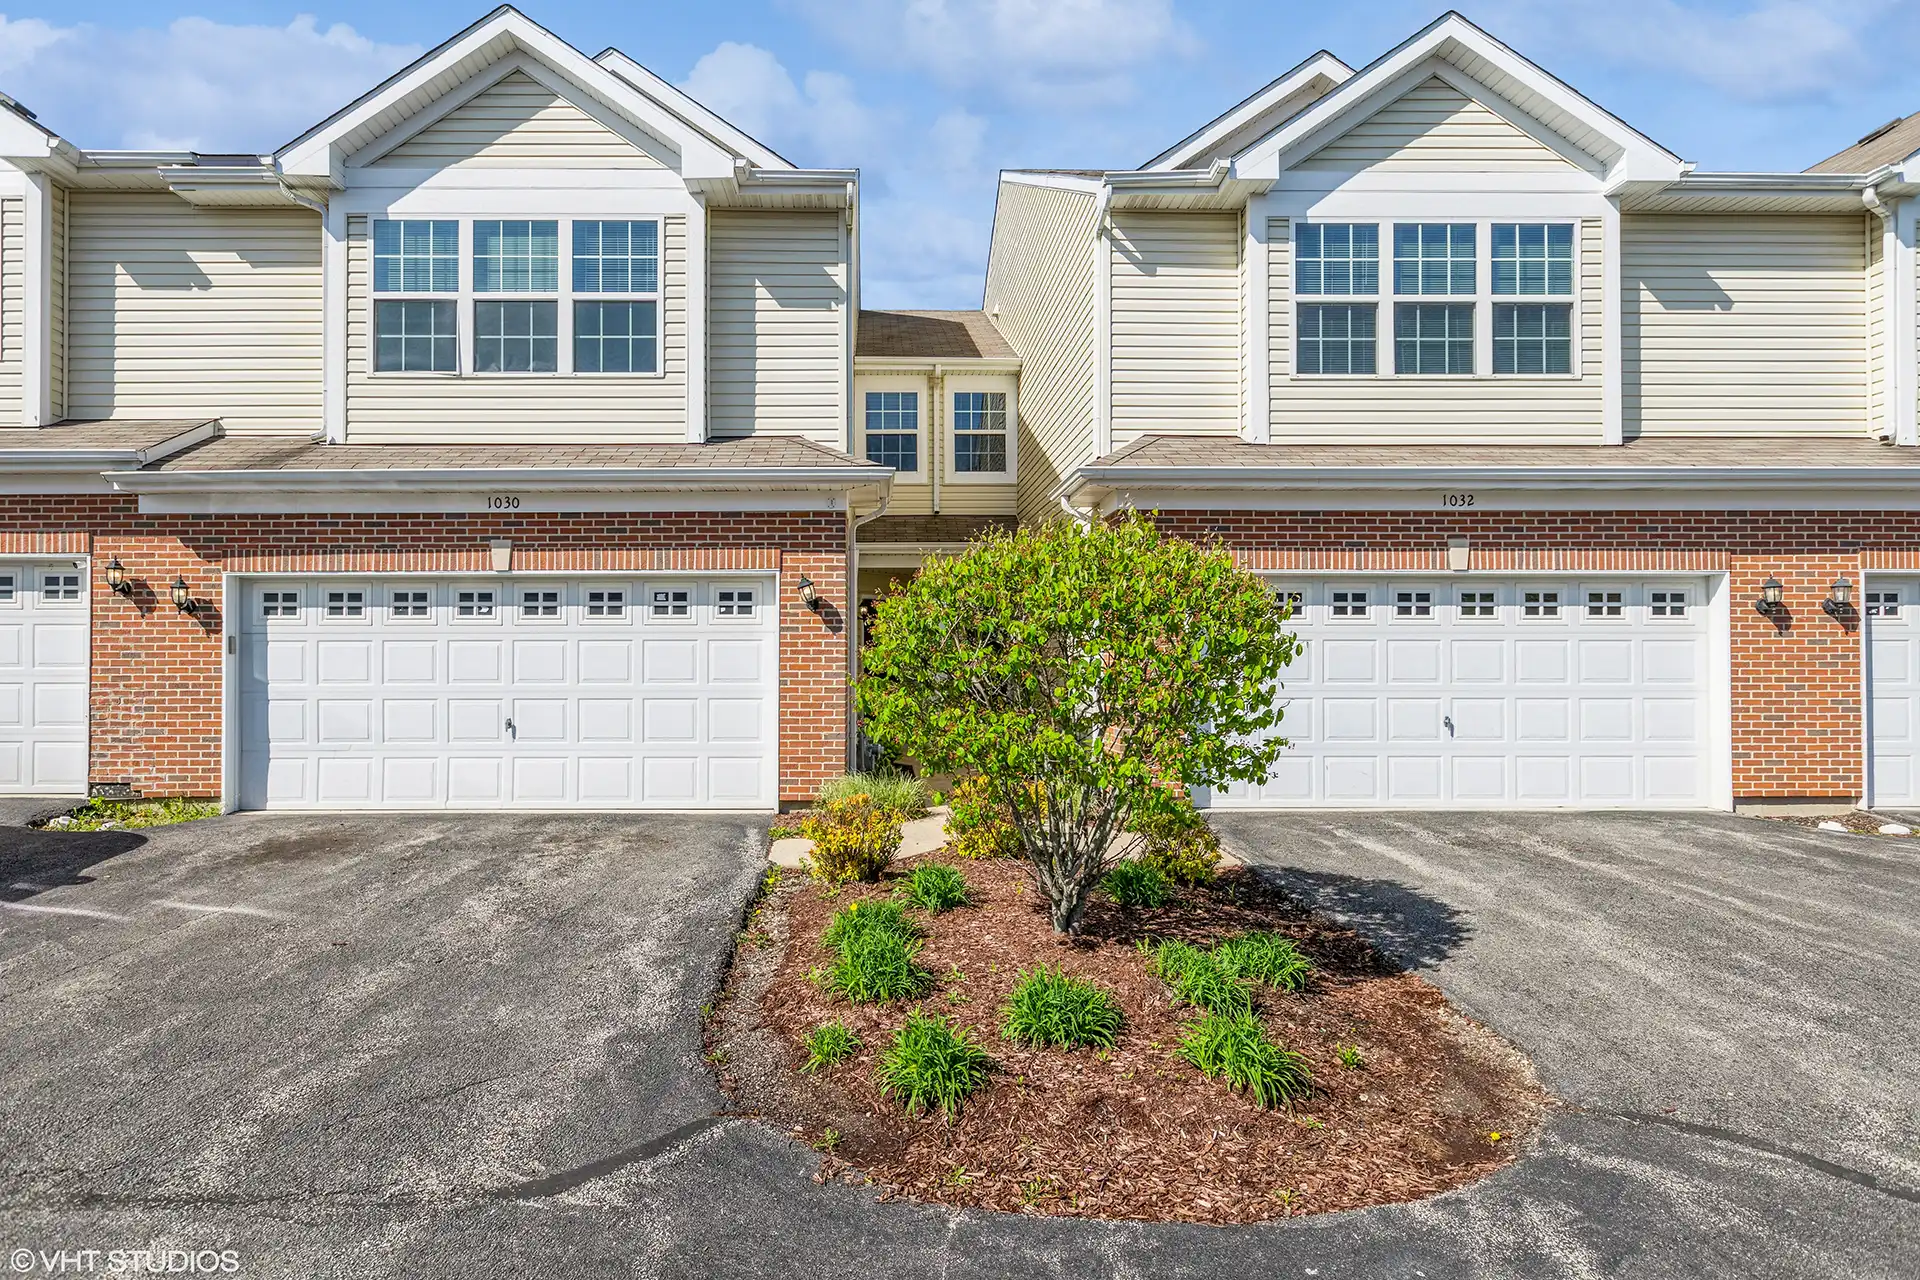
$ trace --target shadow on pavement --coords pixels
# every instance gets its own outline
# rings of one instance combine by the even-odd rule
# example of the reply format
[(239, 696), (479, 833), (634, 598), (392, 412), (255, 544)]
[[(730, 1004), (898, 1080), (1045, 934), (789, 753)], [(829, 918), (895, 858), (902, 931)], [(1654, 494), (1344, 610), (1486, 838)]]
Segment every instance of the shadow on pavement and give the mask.
[(17, 903), (56, 888), (90, 884), (94, 877), (83, 874), (87, 868), (146, 845), (147, 836), (131, 831), (81, 832), (52, 832), (15, 828), (0, 829), (0, 902)]
[(1291, 895), (1321, 913), (1355, 929), (1380, 951), (1410, 969), (1434, 965), (1450, 956), (1472, 936), (1472, 930), (1459, 910), (1396, 882), (1285, 866), (1250, 864), (1248, 870), (1264, 882)]

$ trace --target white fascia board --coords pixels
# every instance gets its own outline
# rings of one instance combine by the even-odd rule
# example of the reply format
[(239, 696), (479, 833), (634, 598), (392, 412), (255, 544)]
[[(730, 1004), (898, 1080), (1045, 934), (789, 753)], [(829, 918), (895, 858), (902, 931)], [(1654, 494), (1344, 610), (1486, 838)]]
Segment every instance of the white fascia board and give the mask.
[(1263, 114), (1319, 79), (1330, 80), (1335, 87), (1353, 76), (1353, 69), (1326, 50), (1320, 50), (1197, 131), (1141, 166), (1142, 170), (1180, 169), (1192, 165), (1225, 139), (1254, 122)]
[(1067, 174), (1056, 174), (1017, 170), (1001, 170), (999, 176), (1000, 182), (1077, 192), (1085, 194), (1097, 194), (1105, 187), (1102, 177), (1089, 177)]
[[(501, 515), (503, 509), (487, 504), (488, 494), (375, 490), (344, 492), (296, 490), (259, 491), (240, 489), (228, 491), (146, 492), (136, 495), (141, 514), (442, 514), (450, 516)], [(692, 492), (515, 490), (511, 514), (591, 512), (846, 512), (861, 500), (860, 490), (812, 490), (777, 487), (746, 490)], [(97, 474), (94, 484), (106, 484)]]
[(360, 468), (342, 467), (322, 470), (130, 471), (107, 473), (116, 489), (129, 492), (306, 491), (339, 493), (366, 490), (465, 493), (521, 488), (555, 492), (610, 490), (684, 493), (734, 488), (830, 491), (889, 487), (891, 470), (867, 467), (756, 468), (730, 467)]
[(757, 168), (795, 168), (784, 157), (727, 121), (617, 49), (609, 47), (593, 60), (627, 81), (669, 110), (680, 116), (692, 127), (706, 134), (719, 146), (745, 158)]
[(957, 374), (977, 372), (984, 373), (1017, 373), (1023, 365), (1019, 358), (943, 357), (897, 357), (855, 356), (855, 370), (857, 374), (876, 373), (922, 373), (940, 369)]
[[(1348, 116), (1366, 112), (1377, 96), (1396, 97), (1404, 79), (1427, 71), (1429, 60), (1453, 61), (1452, 54), (1464, 51), (1497, 67), (1539, 99), (1616, 145), (1622, 154), (1609, 165), (1609, 176), (1616, 180), (1673, 181), (1684, 171), (1682, 160), (1496, 40), (1456, 13), (1448, 13), (1356, 74), (1235, 158), (1236, 172), (1243, 178), (1276, 178), (1287, 155), (1305, 156), (1342, 131)], [(1513, 106), (1531, 119), (1538, 117), (1522, 101)]]

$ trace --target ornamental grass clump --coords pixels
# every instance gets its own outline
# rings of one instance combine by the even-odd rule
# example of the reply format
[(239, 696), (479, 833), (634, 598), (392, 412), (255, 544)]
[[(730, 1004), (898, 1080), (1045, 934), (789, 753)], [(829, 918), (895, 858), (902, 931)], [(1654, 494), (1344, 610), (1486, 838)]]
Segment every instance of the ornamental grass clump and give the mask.
[(816, 1072), (822, 1068), (837, 1065), (857, 1052), (862, 1043), (857, 1034), (842, 1021), (836, 1020), (821, 1025), (807, 1035), (805, 1042), (808, 1058), (800, 1070), (807, 1073)]
[(906, 901), (933, 916), (967, 904), (969, 900), (969, 889), (964, 876), (958, 868), (950, 864), (924, 861), (916, 864), (898, 891)]
[(1181, 1037), (1176, 1055), (1210, 1077), (1223, 1079), (1230, 1087), (1244, 1092), (1260, 1106), (1272, 1108), (1308, 1094), (1312, 1088), (1312, 1074), (1304, 1057), (1272, 1041), (1252, 1013), (1210, 1013), (1189, 1026)]
[(865, 772), (844, 775), (829, 782), (820, 790), (819, 803), (824, 807), (859, 796), (866, 796), (876, 808), (908, 820), (925, 816), (929, 806), (929, 797), (924, 782), (910, 775), (892, 772)]
[(916, 961), (922, 944), (887, 930), (872, 930), (854, 934), (843, 941), (825, 972), (825, 988), (853, 1003), (886, 1003), (919, 998), (934, 987), (935, 976)]
[(993, 1066), (992, 1060), (972, 1037), (971, 1029), (956, 1031), (948, 1021), (915, 1010), (909, 1013), (906, 1020), (882, 1054), (876, 1075), (883, 1095), (899, 1100), (909, 1114), (918, 1115), (936, 1107), (951, 1120), (956, 1118), (966, 1097), (986, 1083)]
[(1292, 939), (1276, 932), (1248, 933), (1222, 942), (1212, 948), (1212, 956), (1230, 977), (1263, 984), (1277, 990), (1296, 992), (1303, 990), (1310, 981), (1313, 965), (1298, 949)]
[(1170, 987), (1179, 1000), (1209, 1013), (1231, 1016), (1252, 1016), (1252, 999), (1249, 985), (1228, 971), (1213, 953), (1183, 942), (1169, 940), (1152, 947), (1149, 952), (1149, 969)]
[(835, 913), (822, 935), (822, 943), (831, 950), (840, 951), (854, 937), (878, 932), (894, 934), (907, 943), (918, 942), (922, 936), (919, 926), (910, 919), (898, 903), (886, 898), (864, 902), (852, 902)]
[(1124, 1021), (1121, 1009), (1110, 995), (1089, 983), (1043, 967), (1033, 971), (1022, 971), (1003, 1012), (1002, 1037), (1029, 1046), (1044, 1046), (1113, 1048)]
[(864, 793), (855, 793), (827, 803), (803, 821), (800, 832), (814, 844), (808, 867), (815, 878), (830, 884), (854, 881), (877, 883), (897, 856), (901, 841), (902, 816), (881, 806)]
[(1158, 908), (1165, 905), (1173, 896), (1172, 886), (1166, 875), (1157, 867), (1139, 860), (1117, 862), (1102, 879), (1101, 888), (1114, 902), (1124, 908)]

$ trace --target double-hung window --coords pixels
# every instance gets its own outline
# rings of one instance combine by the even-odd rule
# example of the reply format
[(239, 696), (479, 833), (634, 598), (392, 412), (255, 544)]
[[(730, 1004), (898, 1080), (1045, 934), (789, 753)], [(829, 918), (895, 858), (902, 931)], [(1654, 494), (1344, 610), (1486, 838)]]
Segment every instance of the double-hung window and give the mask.
[(1377, 369), (1377, 295), (1379, 287), (1379, 227), (1369, 223), (1301, 223), (1295, 226), (1295, 293), (1305, 300), (1296, 305), (1296, 372), (1303, 374), (1374, 374)]
[(1005, 475), (1009, 470), (1007, 394), (1003, 391), (957, 391), (953, 400), (952, 440), (954, 471), (958, 474)]
[(865, 455), (867, 460), (911, 475), (918, 473), (919, 397), (916, 391), (868, 391), (865, 397)]
[(474, 371), (480, 373), (553, 373), (559, 370), (558, 296), (559, 286), (558, 222), (554, 220), (475, 220), (473, 228)]
[[(1472, 223), (1396, 223), (1393, 229), (1395, 310), (1394, 315), (1395, 372), (1399, 374), (1470, 375), (1474, 372), (1474, 303), (1470, 300), (1477, 294), (1476, 225)], [(1446, 300), (1460, 297), (1470, 299), (1463, 302)]]
[(659, 223), (651, 220), (574, 220), (572, 227), (573, 349), (575, 373), (656, 373), (660, 371)]
[(373, 223), (374, 369), (378, 372), (458, 373), (459, 222), (453, 220), (378, 220)]
[[(1493, 371), (1496, 375), (1567, 374), (1572, 372), (1572, 302), (1546, 300), (1572, 297), (1574, 272), (1573, 226), (1569, 223), (1497, 223), (1492, 225)], [(1506, 298), (1525, 298), (1529, 301), (1501, 301)]]

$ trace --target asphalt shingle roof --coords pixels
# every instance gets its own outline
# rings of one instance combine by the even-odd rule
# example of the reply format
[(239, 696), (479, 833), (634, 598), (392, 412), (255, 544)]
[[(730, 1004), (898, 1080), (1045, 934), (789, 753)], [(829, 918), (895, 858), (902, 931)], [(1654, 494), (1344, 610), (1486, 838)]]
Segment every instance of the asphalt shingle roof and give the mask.
[(1324, 445), (1252, 444), (1230, 437), (1154, 435), (1143, 437), (1090, 465), (1099, 468), (1243, 467), (1352, 468), (1375, 467), (1656, 467), (1763, 468), (1888, 466), (1920, 468), (1920, 448), (1898, 448), (1866, 438), (1641, 438), (1622, 445)]
[(1883, 165), (1899, 162), (1920, 151), (1920, 112), (1891, 121), (1839, 152), (1809, 167), (1807, 172), (1822, 173), (1867, 173)]
[(855, 467), (884, 472), (887, 468), (855, 459), (837, 450), (794, 436), (761, 436), (699, 444), (584, 445), (373, 445), (329, 444), (302, 437), (228, 436), (188, 449), (157, 464), (153, 469), (168, 471), (460, 469), (533, 468), (748, 468), (774, 470), (794, 468)]
[(1017, 354), (983, 311), (879, 311), (861, 310), (856, 356), (955, 359), (1017, 359)]
[(209, 419), (147, 420), (108, 419), (68, 421), (45, 427), (0, 429), (0, 451), (15, 451), (56, 453), (71, 450), (138, 450), (149, 449), (205, 424)]

